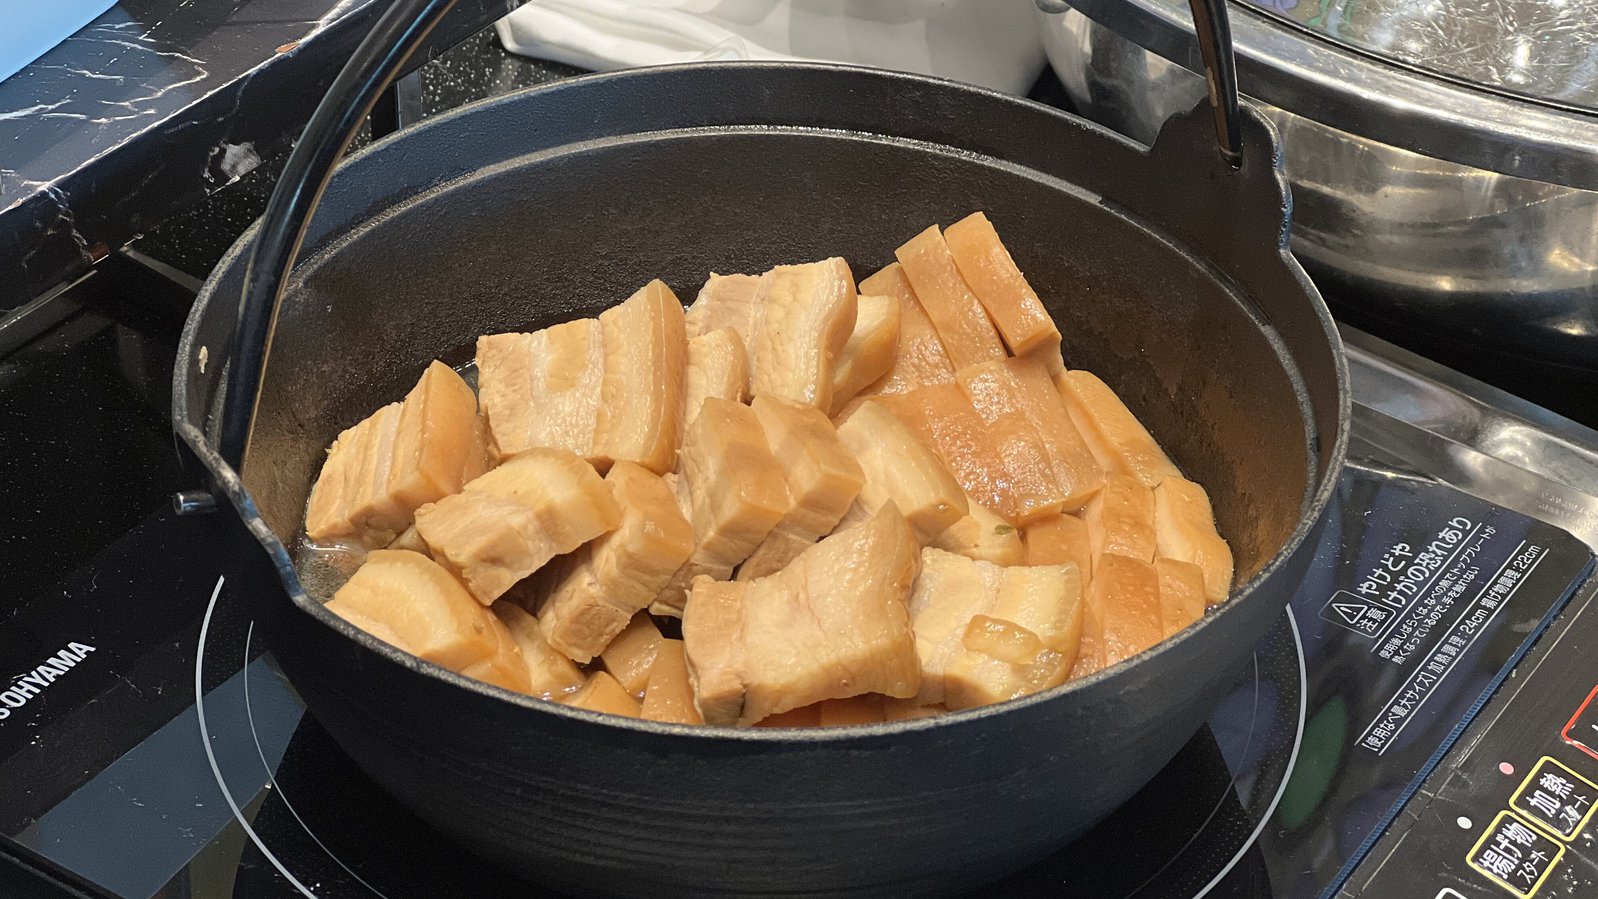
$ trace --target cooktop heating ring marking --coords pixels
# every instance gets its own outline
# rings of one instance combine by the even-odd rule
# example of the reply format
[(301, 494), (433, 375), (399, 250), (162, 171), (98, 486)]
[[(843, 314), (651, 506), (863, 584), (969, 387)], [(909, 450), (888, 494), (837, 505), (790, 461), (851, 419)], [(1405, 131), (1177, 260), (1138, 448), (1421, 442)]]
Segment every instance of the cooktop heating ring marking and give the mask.
[[(1129, 898), (1137, 895), (1173, 865), (1199, 840), (1226, 802), (1226, 793), (1236, 788), (1237, 776), (1234, 772), (1231, 778), (1202, 824), (1197, 827), (1180, 848), (1162, 865), (1154, 871), (1141, 883), (1127, 894)], [(1260, 680), (1258, 650), (1251, 657), (1254, 674), (1254, 700), (1250, 723), (1248, 738), (1244, 745), (1241, 757), (1246, 758), (1253, 743), (1258, 720), (1260, 689)]]
[(1201, 899), (1212, 891), (1230, 872), (1257, 841), (1279, 804), (1291, 779), (1302, 744), (1307, 712), (1307, 672), (1301, 636), (1292, 609), (1288, 608), (1286, 612), (1293, 638), (1298, 667), (1300, 693), (1298, 722), (1293, 745), (1283, 776), (1275, 794), (1251, 835), (1216, 876), (1195, 895), (1195, 899)]
[(243, 656), (245, 660), (243, 692), (246, 715), (253, 741), (272, 788), (281, 803), (297, 821), (305, 832), (322, 850), (329, 857), (372, 894), (387, 899), (386, 895), (366, 881), (326, 846), (304, 821), (288, 800), (285, 793), (276, 781), (272, 766), (268, 764), (260, 744), (254, 719), (249, 687), (249, 657), (254, 625), (253, 619), (247, 629)]
[(240, 808), (231, 794), (220, 771), (211, 743), (205, 712), (202, 673), (209, 626), (226, 577), (219, 576), (203, 618), (195, 664), (195, 705), (202, 743), (214, 778), (235, 819), (262, 854), (290, 883), (309, 899), (320, 899), (313, 892), (296, 878), (271, 852), (242, 815)]

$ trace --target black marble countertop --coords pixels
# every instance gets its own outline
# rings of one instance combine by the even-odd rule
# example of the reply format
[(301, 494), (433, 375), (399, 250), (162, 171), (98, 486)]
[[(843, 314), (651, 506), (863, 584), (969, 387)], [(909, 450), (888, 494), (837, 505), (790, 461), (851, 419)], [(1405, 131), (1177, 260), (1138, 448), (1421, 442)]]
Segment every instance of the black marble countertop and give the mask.
[[(170, 218), (131, 245), (132, 253), (112, 252), (95, 264), (91, 274), (22, 315), (0, 316), (0, 511), (0, 544), (6, 578), (0, 593), (0, 623), (23, 602), (50, 595), (60, 581), (159, 509), (170, 509), (173, 492), (204, 485), (199, 468), (181, 466), (170, 423), (172, 368), (179, 335), (197, 285), (233, 241), (260, 215), (286, 155), (286, 148), (265, 152), (256, 168)], [(398, 124), (419, 121), (473, 101), (576, 74), (574, 69), (507, 54), (490, 28), (459, 42), (400, 83)], [(0, 896), (13, 897), (5, 888), (5, 866), (0, 862)]]
[[(0, 312), (22, 304), (77, 274), (163, 219), (254, 169), (268, 153), (282, 148), (298, 133), (337, 71), (390, 0), (121, 0), (116, 7), (0, 85)], [(416, 66), (514, 8), (519, 0), (461, 0)]]

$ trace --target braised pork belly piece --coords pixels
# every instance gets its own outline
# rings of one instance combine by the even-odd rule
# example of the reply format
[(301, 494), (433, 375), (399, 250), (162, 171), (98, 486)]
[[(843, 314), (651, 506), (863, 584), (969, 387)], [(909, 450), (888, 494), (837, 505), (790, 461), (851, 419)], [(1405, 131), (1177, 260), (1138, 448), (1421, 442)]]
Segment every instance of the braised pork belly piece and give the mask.
[(337, 591), (325, 607), (383, 640), (391, 636), (393, 645), (420, 658), (505, 688), (526, 693), (530, 688), (528, 673), (515, 641), (498, 619), (476, 600), (448, 571), (423, 555), (403, 550), (374, 550), (346, 584)]
[[(893, 297), (899, 308), (899, 329), (893, 357), (885, 373), (859, 392), (864, 395), (888, 395), (904, 393), (926, 385), (953, 381), (955, 372), (952, 364), (933, 323), (919, 302), (900, 264), (895, 262), (859, 283), (860, 296), (880, 295)], [(838, 403), (838, 411), (842, 411), (842, 403)]]
[(970, 286), (1012, 353), (1019, 357), (1060, 344), (1061, 335), (1053, 320), (1001, 241), (994, 227), (983, 213), (975, 212), (947, 228), (944, 233), (945, 241), (962, 277)]
[(683, 620), (684, 644), (701, 715), (707, 724), (752, 724), (770, 716), (821, 701), (874, 693), (901, 698), (915, 696), (921, 682), (915, 638), (911, 631), (908, 601), (917, 572), (919, 547), (908, 523), (893, 504), (887, 503), (867, 522), (821, 540), (776, 574), (751, 581), (723, 582), (701, 577), (694, 582)]
[(1158, 570), (1150, 562), (1107, 552), (1097, 558), (1084, 612), (1083, 651), (1077, 672), (1090, 673), (1115, 664), (1155, 645), (1165, 636)]
[(402, 401), (384, 407), (339, 435), (332, 445), (311, 493), (306, 514), (306, 535), (315, 542), (351, 541), (369, 548), (384, 547), (412, 525), (417, 508), (460, 491), (464, 484), (487, 470), (486, 452), (477, 415), (477, 401), (470, 388), (455, 371), (435, 360)]
[(529, 687), (527, 692), (544, 698), (557, 700), (572, 693), (585, 683), (586, 676), (572, 660), (549, 644), (535, 618), (521, 607), (507, 600), (501, 600), (492, 605), (491, 610), (505, 626), (519, 648), (528, 671)]
[(864, 478), (859, 500), (863, 519), (890, 501), (901, 511), (922, 544), (930, 543), (968, 513), (968, 500), (960, 485), (933, 449), (878, 400), (866, 400), (853, 408), (838, 424), (837, 432), (840, 439), (854, 454), (862, 469)]
[(1012, 699), (1065, 683), (1075, 662), (1083, 624), (1082, 579), (1075, 565), (1003, 567), (929, 547), (922, 552), (922, 569), (911, 600), (911, 612), (923, 677), (916, 701), (925, 705), (940, 703), (952, 710)]
[(590, 465), (566, 450), (534, 448), (509, 459), (464, 486), (463, 491), (417, 510), (416, 529), (438, 561), (461, 579), (473, 596), (487, 606), (516, 584), (560, 554), (573, 551), (586, 542), (617, 527), (622, 515), (609, 487)]
[(476, 348), (480, 399), (496, 456), (508, 457), (535, 447), (563, 449), (590, 460), (594, 459), (594, 436), (601, 399), (606, 359), (602, 327), (597, 319), (579, 319), (530, 333), (502, 333), (479, 337)]
[(987, 313), (961, 275), (942, 233), (938, 226), (931, 226), (897, 249), (895, 255), (920, 304), (935, 327), (940, 341), (956, 371), (970, 365), (986, 361), (999, 361), (1006, 357), (1005, 349)]
[(863, 390), (886, 376), (895, 363), (898, 349), (903, 312), (899, 298), (887, 295), (870, 295), (861, 293), (857, 299), (857, 314), (854, 329), (845, 344), (834, 371), (832, 394), (832, 411), (836, 412)]
[(1091, 553), (1096, 558), (1107, 553), (1153, 562), (1156, 547), (1155, 508), (1154, 492), (1129, 475), (1111, 475), (1103, 489), (1089, 503), (1081, 515), (1088, 528)]
[(1074, 370), (1061, 373), (1055, 382), (1076, 428), (1105, 472), (1132, 476), (1152, 489), (1167, 477), (1181, 475), (1149, 432), (1113, 391), (1098, 377), (1086, 371)]
[(1020, 531), (993, 512), (975, 502), (969, 501), (967, 515), (958, 520), (932, 541), (930, 545), (962, 556), (1003, 566), (1027, 564), (1026, 551)]
[(1024, 416), (1011, 412), (1000, 413), (985, 421), (957, 383), (926, 386), (909, 393), (881, 399), (902, 421), (936, 451), (965, 493), (1015, 526), (1059, 512), (1065, 501), (1040, 437)]
[(835, 370), (856, 324), (857, 300), (853, 276), (845, 260), (837, 257), (814, 263), (778, 266), (764, 275), (756, 300), (764, 305), (764, 317), (751, 352), (751, 395), (770, 396), (828, 411), (832, 408)]
[(772, 453), (756, 414), (749, 406), (709, 397), (691, 427), (683, 444), (677, 483), (680, 501), (683, 497), (695, 533), (696, 548), (652, 602), (649, 610), (660, 615), (681, 616), (689, 585), (701, 575), (724, 581), (766, 538), (792, 507), (783, 471)]
[(572, 321), (536, 332), (487, 335), (478, 339), (477, 358), (480, 395), (492, 445), (500, 457), (510, 457), (531, 448), (564, 449), (587, 460), (603, 471), (615, 460), (631, 460), (659, 474), (671, 470), (681, 433), (687, 348), (683, 307), (669, 288), (657, 279), (597, 318)]
[(861, 491), (865, 476), (853, 453), (843, 444), (829, 418), (818, 409), (767, 396), (755, 397), (752, 406), (773, 455), (785, 477), (791, 506), (766, 538), (739, 567), (737, 578), (747, 580), (777, 572), (820, 538), (832, 532)]
[(1180, 477), (1167, 477), (1154, 491), (1157, 552), (1161, 556), (1193, 563), (1203, 572), (1205, 598), (1211, 605), (1224, 601), (1231, 589), (1233, 574), (1233, 558), (1229, 545), (1217, 532), (1208, 495), (1200, 485)]
[(1026, 565), (1052, 565), (1072, 563), (1077, 565), (1086, 584), (1091, 577), (1093, 553), (1088, 525), (1082, 518), (1071, 514), (1061, 514), (1036, 521), (1022, 528)]
[(604, 478), (620, 511), (619, 525), (553, 565), (552, 577), (536, 579), (549, 591), (544, 593), (533, 583), (520, 599), (536, 609), (542, 631), (550, 644), (574, 661), (586, 663), (606, 648), (636, 614), (651, 603), (695, 549), (694, 529), (682, 514), (672, 488), (660, 477), (633, 462), (616, 462)]
[(713, 397), (740, 403), (747, 402), (750, 376), (747, 350), (740, 334), (731, 328), (721, 328), (688, 338), (687, 357), (682, 420), (685, 428), (695, 419), (706, 398)]
[(692, 684), (688, 671), (683, 641), (675, 639), (663, 639), (650, 669), (641, 708), (641, 718), (669, 723), (692, 724), (704, 723), (695, 703)]

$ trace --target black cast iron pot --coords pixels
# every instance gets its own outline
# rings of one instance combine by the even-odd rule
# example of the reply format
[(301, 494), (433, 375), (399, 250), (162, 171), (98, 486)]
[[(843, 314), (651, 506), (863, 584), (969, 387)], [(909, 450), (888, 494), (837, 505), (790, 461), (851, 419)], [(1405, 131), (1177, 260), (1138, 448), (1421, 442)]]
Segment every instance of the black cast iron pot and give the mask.
[[(1288, 195), (1270, 125), (1250, 110), (1241, 119), (1240, 168), (1218, 152), (1206, 109), (1173, 118), (1151, 151), (1062, 112), (987, 91), (918, 77), (819, 65), (710, 64), (583, 78), (474, 105), (403, 132), (350, 158), (333, 175), (306, 238), (307, 255), (287, 279), (242, 474), (219, 453), (230, 359), (255, 360), (247, 333), (231, 351), (254, 230), (221, 262), (192, 311), (179, 353), (175, 403), (178, 432), (206, 464), (238, 538), (231, 586), (245, 592), (278, 660), (318, 720), (372, 778), (449, 837), (531, 878), (588, 894), (947, 895), (1037, 859), (1089, 827), (1142, 786), (1195, 732), (1298, 584), (1345, 451), (1348, 401), (1340, 343), (1323, 303), (1287, 250)], [(655, 276), (690, 297), (709, 271), (760, 271), (774, 264), (844, 254), (862, 275), (891, 260), (894, 247), (932, 222), (948, 223), (975, 209), (987, 211), (1060, 325), (1067, 361), (1105, 377), (1190, 475), (1207, 486), (1238, 565), (1235, 597), (1176, 638), (1099, 674), (1032, 697), (935, 719), (838, 729), (740, 730), (667, 725), (603, 716), (509, 693), (402, 654), (323, 610), (297, 580), (289, 553), (324, 449), (338, 432), (404, 392), (431, 358), (466, 363), (479, 333), (529, 329), (596, 312)]]

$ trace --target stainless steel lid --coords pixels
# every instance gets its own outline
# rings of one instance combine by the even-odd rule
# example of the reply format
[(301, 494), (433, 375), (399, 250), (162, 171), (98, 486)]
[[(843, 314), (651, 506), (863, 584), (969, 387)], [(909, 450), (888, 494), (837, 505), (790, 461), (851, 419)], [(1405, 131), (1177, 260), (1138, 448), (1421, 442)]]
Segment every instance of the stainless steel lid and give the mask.
[[(1598, 0), (1232, 0), (1232, 26), (1241, 85), (1250, 96), (1320, 122), (1385, 143), (1476, 168), (1573, 187), (1598, 190)], [(1069, 5), (1149, 50), (1190, 68), (1200, 67), (1186, 0), (1070, 0)], [(1037, 0), (1039, 8), (1053, 12), (1067, 8), (1066, 0)]]
[(1598, 3), (1591, 0), (1255, 0), (1255, 6), (1354, 50), (1364, 51), (1477, 85), (1504, 90), (1530, 99), (1554, 101), (1587, 111), (1598, 110)]

